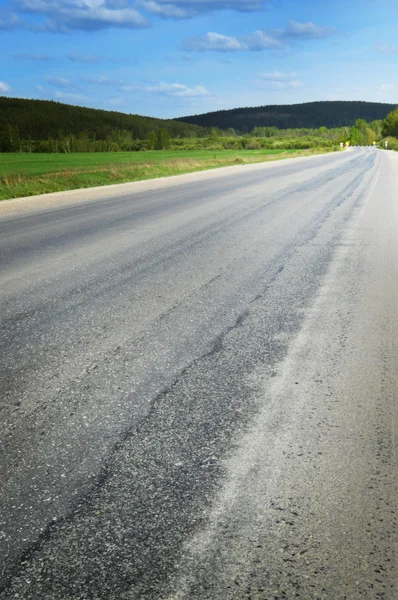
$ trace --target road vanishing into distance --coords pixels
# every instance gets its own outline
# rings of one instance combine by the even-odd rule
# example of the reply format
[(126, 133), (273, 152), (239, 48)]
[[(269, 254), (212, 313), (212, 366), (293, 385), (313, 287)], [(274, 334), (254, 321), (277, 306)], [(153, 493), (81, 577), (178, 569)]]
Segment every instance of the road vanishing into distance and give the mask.
[(398, 327), (398, 154), (365, 147), (337, 153), (219, 170), (155, 181), (63, 194), (61, 205), (9, 201), (0, 216), (1, 422), (0, 549), (0, 599), (69, 600), (167, 600), (398, 599), (397, 523)]

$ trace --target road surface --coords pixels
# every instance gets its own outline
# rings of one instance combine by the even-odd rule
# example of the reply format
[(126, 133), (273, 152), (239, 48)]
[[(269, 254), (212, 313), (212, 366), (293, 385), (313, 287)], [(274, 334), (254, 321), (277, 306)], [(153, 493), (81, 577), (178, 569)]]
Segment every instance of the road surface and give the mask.
[(9, 204), (0, 216), (1, 420), (0, 553), (1, 599), (78, 600), (204, 599), (225, 600), (340, 599), (398, 599), (397, 528), (398, 274), (398, 154), (365, 148), (315, 157), (221, 170), (64, 196), (60, 207), (50, 203), (29, 211), (29, 202)]

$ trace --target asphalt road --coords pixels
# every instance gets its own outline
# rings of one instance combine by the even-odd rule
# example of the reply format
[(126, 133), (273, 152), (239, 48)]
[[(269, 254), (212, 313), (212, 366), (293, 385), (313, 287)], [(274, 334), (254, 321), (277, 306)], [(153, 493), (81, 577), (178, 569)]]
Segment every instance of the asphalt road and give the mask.
[(79, 201), (29, 210), (0, 214), (1, 483), (0, 488), (1, 599), (68, 600), (208, 599), (221, 600), (398, 599), (397, 528), (398, 276), (398, 155), (366, 148), (328, 155), (209, 172), (125, 188), (83, 193)]

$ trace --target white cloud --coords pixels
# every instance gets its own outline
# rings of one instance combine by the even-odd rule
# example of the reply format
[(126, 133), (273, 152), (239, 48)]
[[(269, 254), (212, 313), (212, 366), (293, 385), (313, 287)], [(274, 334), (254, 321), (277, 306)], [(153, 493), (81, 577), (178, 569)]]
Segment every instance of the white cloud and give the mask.
[(306, 39), (324, 39), (331, 36), (335, 31), (334, 29), (326, 27), (322, 27), (316, 26), (313, 22), (301, 23), (297, 22), (293, 20), (289, 20), (286, 27), (285, 31), (283, 33), (283, 37), (287, 38)]
[(196, 16), (200, 14), (212, 12), (216, 10), (221, 10), (228, 9), (240, 12), (249, 12), (262, 10), (269, 0), (175, 0), (171, 2), (168, 0), (139, 0), (138, 5), (144, 9), (148, 13), (168, 18), (188, 18)]
[(163, 17), (181, 19), (190, 16), (187, 11), (181, 8), (174, 4), (160, 3), (153, 0), (140, 0), (138, 4), (141, 7), (147, 12), (151, 14)]
[(74, 101), (82, 102), (83, 101), (88, 101), (89, 99), (88, 97), (80, 94), (76, 94), (57, 91), (56, 91), (54, 95), (57, 99), (61, 100)]
[(290, 72), (286, 73), (277, 71), (271, 72), (266, 72), (258, 74), (258, 78), (256, 82), (259, 87), (268, 87), (274, 89), (286, 89), (291, 88), (295, 89), (303, 87), (303, 83), (295, 72)]
[(46, 82), (55, 87), (62, 88), (68, 88), (75, 87), (71, 82), (69, 79), (62, 77), (46, 76), (45, 78)]
[(126, 103), (124, 99), (120, 98), (112, 98), (107, 101), (110, 106), (118, 107), (119, 106), (124, 106)]
[(277, 48), (281, 47), (281, 42), (271, 35), (266, 32), (258, 30), (247, 36), (238, 37), (228, 36), (214, 32), (209, 32), (203, 36), (192, 37), (186, 40), (183, 44), (184, 50), (196, 52), (213, 51), (220, 52), (243, 51), (256, 51), (268, 48)]
[(397, 102), (398, 94), (398, 85), (390, 83), (385, 83), (378, 86), (377, 90), (378, 98), (382, 101), (394, 102), (395, 103)]
[(385, 44), (376, 44), (375, 43), (374, 48), (378, 53), (390, 55), (398, 54), (398, 44), (391, 44), (393, 45)]
[(185, 50), (198, 52), (212, 50), (212, 51), (225, 52), (241, 50), (245, 49), (242, 43), (235, 37), (231, 37), (213, 32), (208, 32), (205, 36), (192, 37), (185, 41), (183, 46)]
[(300, 23), (290, 20), (284, 30), (278, 30), (274, 29), (266, 30), (257, 30), (248, 35), (242, 36), (228, 36), (214, 32), (209, 32), (202, 36), (198, 36), (189, 38), (183, 42), (183, 49), (187, 51), (199, 52), (210, 51), (222, 52), (239, 51), (260, 51), (266, 49), (272, 49), (277, 50), (282, 48), (291, 41), (298, 40), (304, 40), (325, 39), (333, 34), (334, 30), (324, 27), (318, 27), (311, 22), (307, 23)]
[(203, 14), (226, 9), (242, 12), (247, 12), (263, 10), (265, 5), (273, 0), (131, 0), (10, 0), (10, 5), (3, 8), (0, 18), (0, 29), (9, 30), (20, 28), (28, 29), (33, 31), (68, 32), (76, 30), (98, 30), (112, 28), (124, 28), (131, 29), (151, 26), (139, 9), (149, 14), (164, 18), (180, 19), (193, 17)]
[(81, 77), (80, 79), (82, 82), (97, 86), (104, 86), (111, 87), (119, 91), (124, 92), (129, 92), (134, 91), (137, 87), (120, 80), (114, 80), (107, 77), (101, 76), (93, 76), (89, 77)]
[(259, 74), (259, 77), (264, 80), (273, 81), (289, 81), (297, 78), (297, 74), (294, 72), (286, 73), (278, 71), (275, 71), (271, 72), (266, 72)]
[(155, 93), (178, 98), (190, 98), (208, 96), (208, 91), (202, 86), (197, 86), (190, 88), (184, 85), (176, 83), (168, 84), (164, 82), (161, 82), (157, 85), (153, 86), (149, 86), (145, 88), (147, 92)]
[(31, 29), (48, 31), (95, 30), (111, 28), (136, 28), (148, 26), (147, 20), (128, 2), (119, 2), (112, 0), (13, 0), (16, 12), (26, 15), (38, 15), (46, 19), (39, 25), (30, 25)]
[(0, 93), (7, 93), (11, 91), (11, 89), (9, 85), (7, 83), (0, 81)]
[(278, 39), (278, 32), (271, 32), (265, 31), (257, 30), (245, 38), (243, 38), (243, 42), (246, 47), (245, 49), (252, 51), (260, 51), (266, 49), (276, 49), (281, 47), (282, 43), (280, 39)]
[(120, 82), (116, 81), (104, 76), (91, 76), (89, 77), (84, 77), (80, 78), (83, 82), (92, 84), (96, 85), (107, 86), (115, 87)]

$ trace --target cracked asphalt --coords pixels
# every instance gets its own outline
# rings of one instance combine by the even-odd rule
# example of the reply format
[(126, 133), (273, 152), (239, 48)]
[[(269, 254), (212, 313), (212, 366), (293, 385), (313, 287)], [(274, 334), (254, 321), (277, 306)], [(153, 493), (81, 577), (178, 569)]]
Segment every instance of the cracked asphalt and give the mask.
[(59, 600), (167, 600), (398, 599), (397, 571), (398, 231), (398, 154), (366, 148), (302, 159), (234, 168), (44, 198), (42, 202), (10, 201), (0, 206), (0, 387), (1, 393), (0, 454), (0, 599)]

